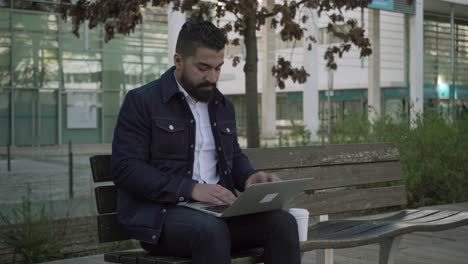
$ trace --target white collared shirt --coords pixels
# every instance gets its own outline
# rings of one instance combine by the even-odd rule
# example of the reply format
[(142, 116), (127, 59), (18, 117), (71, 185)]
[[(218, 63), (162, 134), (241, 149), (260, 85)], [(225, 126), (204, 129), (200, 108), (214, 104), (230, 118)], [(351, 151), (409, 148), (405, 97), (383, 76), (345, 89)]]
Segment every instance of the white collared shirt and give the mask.
[(194, 157), (194, 161), (192, 179), (202, 183), (215, 184), (219, 182), (219, 177), (216, 172), (217, 159), (216, 154), (214, 137), (211, 128), (208, 110), (208, 104), (206, 103), (197, 101), (192, 98), (178, 82), (176, 78), (179, 90), (184, 94), (194, 117), (196, 130)]

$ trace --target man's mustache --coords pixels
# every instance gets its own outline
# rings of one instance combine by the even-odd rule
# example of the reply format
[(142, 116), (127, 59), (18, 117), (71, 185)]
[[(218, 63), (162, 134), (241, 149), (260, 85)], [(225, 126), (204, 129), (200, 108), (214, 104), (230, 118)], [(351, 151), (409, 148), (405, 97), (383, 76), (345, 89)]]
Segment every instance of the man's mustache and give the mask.
[(210, 86), (212, 87), (216, 87), (216, 83), (206, 82), (204, 82), (199, 84), (195, 87), (197, 88), (210, 87)]

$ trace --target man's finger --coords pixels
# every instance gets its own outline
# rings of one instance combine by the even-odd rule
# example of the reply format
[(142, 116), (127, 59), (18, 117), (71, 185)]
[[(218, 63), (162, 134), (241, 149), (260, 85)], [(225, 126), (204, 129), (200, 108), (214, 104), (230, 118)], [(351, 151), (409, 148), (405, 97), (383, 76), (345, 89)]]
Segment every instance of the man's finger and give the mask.
[(213, 194), (215, 197), (225, 203), (232, 204), (235, 200), (236, 198), (233, 193), (229, 190), (221, 186), (218, 186), (220, 187), (215, 189), (217, 190)]
[(215, 205), (219, 205), (223, 204), (223, 201), (221, 200), (217, 197), (213, 195), (212, 195), (210, 199), (211, 203)]
[(271, 174), (270, 177), (271, 181), (280, 181), (280, 178), (277, 176), (273, 174)]
[(216, 198), (224, 203), (232, 204), (232, 202), (233, 198), (226, 194), (216, 193), (215, 196)]
[(246, 188), (249, 187), (254, 183), (254, 179), (253, 178), (249, 178), (246, 182), (245, 184)]

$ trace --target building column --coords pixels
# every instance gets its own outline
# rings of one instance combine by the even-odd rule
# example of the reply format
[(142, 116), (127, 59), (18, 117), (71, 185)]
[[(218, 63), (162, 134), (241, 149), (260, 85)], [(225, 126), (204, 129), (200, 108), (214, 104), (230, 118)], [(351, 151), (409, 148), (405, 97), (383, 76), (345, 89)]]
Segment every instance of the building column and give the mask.
[(65, 92), (64, 85), (64, 80), (63, 57), (63, 23), (61, 19), (57, 19), (58, 29), (57, 33), (58, 51), (57, 59), (58, 65), (58, 74), (59, 86), (56, 91), (57, 99), (57, 120), (56, 118), (57, 123), (56, 134), (57, 132), (57, 137), (56, 141), (57, 145), (62, 145), (63, 133), (63, 102), (62, 97)]
[(450, 120), (453, 122), (456, 118), (456, 109), (455, 111), (456, 103), (455, 97), (456, 83), (456, 48), (455, 25), (455, 7), (453, 3), (450, 6), (450, 63), (451, 78), (449, 94), (450, 102), (449, 106)]
[[(261, 109), (262, 113), (261, 126), (261, 134), (262, 138), (273, 138), (276, 134), (276, 83), (272, 75), (271, 69), (276, 64), (276, 58), (275, 54), (276, 50), (275, 39), (275, 30), (270, 27), (271, 18), (268, 18), (264, 27), (263, 37), (262, 72), (262, 94)], [(274, 6), (274, 0), (268, 0), (264, 3), (269, 10)]]
[(369, 122), (373, 122), (380, 117), (381, 113), (381, 100), (380, 77), (380, 10), (376, 9), (369, 9), (369, 34), (370, 42), (372, 46), (372, 53), (369, 57), (368, 78), (368, 118)]
[(410, 101), (410, 112), (411, 124), (413, 127), (416, 116), (423, 112), (423, 102), (424, 58), (424, 32), (423, 17), (424, 13), (423, 6), (423, 0), (415, 0), (415, 14), (411, 16), (409, 20), (410, 30)]
[[(306, 127), (311, 133), (311, 141), (319, 141), (317, 134), (320, 125), (319, 114), (319, 76), (318, 74), (320, 65), (319, 62), (319, 45), (306, 40), (304, 43), (304, 62), (303, 64), (306, 71), (309, 75), (305, 84), (304, 83), (303, 98), (303, 120)], [(317, 37), (318, 35), (318, 16), (316, 11), (312, 9), (306, 9), (308, 19), (305, 26), (307, 30), (306, 38), (310, 35)], [(309, 51), (309, 44), (311, 44), (311, 48)]]
[(185, 22), (186, 18), (185, 14), (179, 11), (174, 11), (173, 8), (173, 3), (168, 4), (168, 20), (167, 24), (168, 28), (168, 67), (172, 66), (173, 64), (173, 59), (175, 52), (175, 51), (178, 35), (182, 26)]

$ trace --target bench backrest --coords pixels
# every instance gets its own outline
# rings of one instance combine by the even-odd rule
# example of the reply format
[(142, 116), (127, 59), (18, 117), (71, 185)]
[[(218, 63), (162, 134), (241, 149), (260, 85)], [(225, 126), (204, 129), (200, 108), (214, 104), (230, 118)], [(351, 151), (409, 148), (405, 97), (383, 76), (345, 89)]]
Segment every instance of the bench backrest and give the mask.
[[(399, 160), (399, 152), (395, 145), (384, 143), (376, 144), (356, 144), (277, 148), (245, 149), (244, 153), (249, 157), (256, 169), (273, 172), (285, 180), (303, 178), (311, 178), (315, 179), (310, 186), (306, 186), (307, 191), (299, 196), (291, 203), (291, 207), (307, 208), (312, 215), (330, 214), (406, 205), (406, 192), (401, 180), (403, 176)], [(107, 242), (127, 239), (119, 227), (116, 218), (116, 188), (112, 185), (96, 186), (95, 191), (98, 213), (98, 229), (100, 242)], [(110, 155), (98, 155), (90, 158), (94, 183), (111, 182), (112, 178), (110, 171)]]

